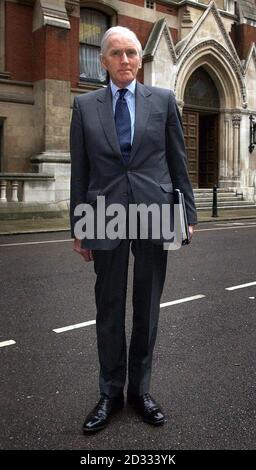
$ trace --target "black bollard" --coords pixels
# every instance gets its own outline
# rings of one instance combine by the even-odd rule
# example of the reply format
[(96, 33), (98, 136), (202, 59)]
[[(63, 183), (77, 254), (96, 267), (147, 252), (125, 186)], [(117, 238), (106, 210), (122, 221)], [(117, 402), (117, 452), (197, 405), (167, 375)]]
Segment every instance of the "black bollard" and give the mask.
[(217, 185), (214, 185), (213, 190), (213, 196), (212, 213), (212, 217), (218, 217), (218, 213), (217, 200)]

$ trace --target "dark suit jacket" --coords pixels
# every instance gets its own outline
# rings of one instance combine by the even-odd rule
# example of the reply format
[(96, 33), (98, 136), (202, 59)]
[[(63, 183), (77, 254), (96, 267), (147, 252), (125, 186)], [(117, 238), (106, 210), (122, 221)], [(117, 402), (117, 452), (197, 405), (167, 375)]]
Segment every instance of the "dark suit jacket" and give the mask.
[[(129, 187), (132, 189), (133, 197), (136, 204), (144, 203), (148, 205), (152, 203), (164, 204), (173, 202), (172, 188), (179, 188), (184, 194), (189, 225), (196, 223), (196, 212), (192, 188), (190, 182), (187, 169), (187, 161), (181, 119), (174, 95), (172, 91), (155, 87), (145, 86), (137, 82), (135, 96), (136, 109), (134, 138), (129, 162), (125, 165), (120, 149), (117, 137), (112, 106), (112, 96), (110, 86), (99, 90), (78, 96), (74, 100), (73, 112), (70, 133), (71, 167), (71, 192), (70, 215), (72, 236), (74, 236), (74, 225), (79, 217), (74, 217), (74, 208), (80, 203), (88, 203), (94, 206), (98, 195), (104, 195), (106, 199), (106, 207), (113, 203), (120, 203), (127, 207)], [(82, 246), (94, 249), (113, 249), (121, 240), (95, 240), (83, 240)]]

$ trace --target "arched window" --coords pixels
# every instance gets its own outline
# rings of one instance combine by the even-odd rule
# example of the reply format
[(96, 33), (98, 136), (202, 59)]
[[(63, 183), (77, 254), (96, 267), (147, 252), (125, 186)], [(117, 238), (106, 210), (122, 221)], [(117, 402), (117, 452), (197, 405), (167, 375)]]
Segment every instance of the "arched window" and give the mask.
[(201, 67), (195, 70), (189, 79), (185, 90), (184, 101), (186, 105), (204, 106), (210, 108), (219, 108), (220, 104), (218, 91), (212, 79), (205, 69)]
[(105, 14), (96, 10), (81, 8), (80, 13), (80, 29), (79, 33), (80, 51), (80, 79), (83, 80), (95, 82), (105, 83), (107, 79), (107, 72), (101, 67), (99, 57), (101, 40), (105, 32), (109, 26), (109, 17)]

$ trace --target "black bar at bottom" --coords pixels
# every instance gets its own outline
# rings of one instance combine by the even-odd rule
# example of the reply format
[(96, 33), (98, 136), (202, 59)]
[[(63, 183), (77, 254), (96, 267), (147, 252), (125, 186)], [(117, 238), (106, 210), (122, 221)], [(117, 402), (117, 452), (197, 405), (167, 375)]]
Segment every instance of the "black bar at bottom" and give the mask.
[(110, 468), (122, 465), (162, 465), (176, 468), (182, 466), (187, 469), (192, 468), (207, 468), (208, 466), (219, 465), (227, 462), (229, 466), (234, 465), (246, 468), (246, 464), (251, 458), (255, 458), (255, 450), (152, 450), (108, 450), (104, 451), (78, 450), (0, 450), (0, 463), (4, 460), (8, 464), (8, 468), (21, 468), (21, 465), (26, 465), (26, 468), (36, 468), (40, 462), (40, 467), (47, 465), (56, 465), (56, 468), (84, 468), (89, 465)]

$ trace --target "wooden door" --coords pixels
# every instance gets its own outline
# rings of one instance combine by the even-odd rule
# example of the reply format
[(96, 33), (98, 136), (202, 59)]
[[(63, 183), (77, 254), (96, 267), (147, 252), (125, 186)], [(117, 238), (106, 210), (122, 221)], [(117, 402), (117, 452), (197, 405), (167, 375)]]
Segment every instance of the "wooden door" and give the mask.
[(0, 119), (0, 172), (3, 171), (3, 122), (1, 122), (1, 117)]
[(218, 183), (218, 114), (205, 115), (201, 114), (199, 120), (199, 187), (204, 188), (209, 188), (213, 186)]
[(196, 188), (198, 187), (199, 175), (199, 161), (198, 157), (199, 153), (198, 151), (199, 147), (199, 113), (194, 111), (184, 110), (182, 116), (183, 125), (186, 148), (188, 159), (188, 167), (190, 179), (193, 187)]

